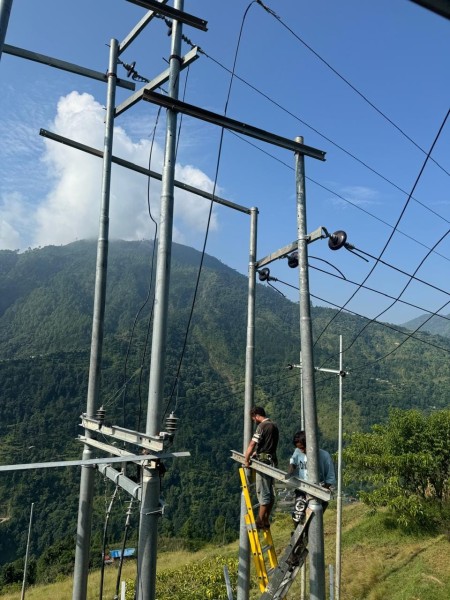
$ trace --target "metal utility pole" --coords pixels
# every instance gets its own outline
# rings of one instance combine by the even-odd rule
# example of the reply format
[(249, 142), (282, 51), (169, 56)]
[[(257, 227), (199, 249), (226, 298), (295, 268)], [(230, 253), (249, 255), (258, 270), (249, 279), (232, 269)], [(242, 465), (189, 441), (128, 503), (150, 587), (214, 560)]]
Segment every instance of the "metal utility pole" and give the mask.
[(342, 518), (342, 448), (343, 426), (343, 378), (344, 374), (343, 367), (343, 344), (342, 335), (340, 335), (340, 345), (339, 380), (339, 394), (338, 427), (338, 462), (337, 493), (337, 512), (336, 535), (336, 551), (335, 574), (335, 599), (340, 600), (341, 574), (341, 540)]
[[(168, 107), (167, 112), (165, 153), (162, 175), (161, 203), (155, 287), (155, 296), (150, 374), (146, 429), (147, 435), (158, 435), (160, 430), (164, 382), (170, 273), (174, 202), (174, 181), (176, 153), (177, 112)], [(160, 502), (160, 480), (156, 462), (151, 461), (148, 467), (143, 469), (141, 515), (140, 514), (137, 596), (138, 600), (154, 600), (156, 588), (157, 534), (158, 519), (161, 513)], [(181, 22), (174, 20), (172, 27), (171, 52), (169, 67), (169, 97), (178, 99), (182, 26)], [(175, 0), (174, 7), (179, 10), (183, 10), (184, 0)]]
[(13, 0), (0, 0), (0, 61), (1, 59), (2, 53), (7, 30), (11, 11), (12, 5)]
[[(296, 151), (296, 178), (297, 212), (298, 254), (300, 301), (300, 333), (302, 356), (302, 365), (305, 429), (308, 457), (308, 482), (319, 485), (319, 463), (318, 432), (314, 377), (313, 345), (309, 285), (306, 218), (306, 201), (304, 155)], [(317, 499), (313, 498), (308, 505), (314, 513), (309, 529), (310, 600), (325, 600), (325, 573), (324, 550), (323, 514), (322, 504)], [(303, 137), (297, 137), (296, 142), (303, 143)]]
[[(250, 410), (253, 404), (254, 390), (254, 362), (255, 340), (255, 302), (256, 280), (257, 223), (258, 209), (253, 207), (251, 211), (249, 266), (247, 333), (245, 381), (244, 418), (243, 445), (244, 454), (252, 437), (252, 423), (250, 415)], [(247, 511), (244, 495), (242, 493), (241, 500), (238, 575), (237, 592), (237, 600), (248, 600), (250, 583), (250, 547), (245, 515)]]
[(21, 596), (21, 600), (24, 600), (25, 596), (26, 581), (27, 577), (28, 561), (30, 542), (34, 508), (34, 503), (31, 504), (29, 526), (26, 550), (24, 566), (24, 570), (22, 587)]
[[(112, 39), (110, 46), (104, 145), (103, 164), (102, 194), (97, 252), (91, 348), (86, 413), (87, 417), (93, 417), (98, 403), (100, 387), (100, 377), (104, 330), (104, 321), (106, 294), (109, 224), (109, 210), (114, 118), (118, 51), (118, 43), (117, 39)], [(73, 600), (86, 600), (89, 563), (89, 553), (91, 533), (94, 480), (95, 469), (91, 466), (83, 466), (81, 470), (81, 476), (74, 573)], [(83, 453), (83, 460), (87, 460), (92, 458), (91, 448), (85, 443)], [(91, 433), (86, 429), (85, 434), (86, 438), (91, 438)]]

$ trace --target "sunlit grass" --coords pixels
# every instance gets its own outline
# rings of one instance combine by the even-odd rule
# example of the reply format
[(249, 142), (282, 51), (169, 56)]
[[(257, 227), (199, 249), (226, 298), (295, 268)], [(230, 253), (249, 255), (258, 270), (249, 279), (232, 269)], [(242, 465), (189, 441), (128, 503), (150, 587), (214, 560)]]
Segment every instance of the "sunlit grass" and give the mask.
[[(450, 545), (447, 536), (407, 535), (390, 526), (382, 512), (373, 516), (365, 505), (357, 503), (344, 507), (342, 534), (342, 573), (341, 600), (448, 600), (450, 596), (450, 572), (449, 565)], [(238, 541), (225, 546), (210, 545), (197, 552), (179, 551), (158, 553), (158, 570), (175, 570), (185, 565), (194, 564), (216, 555), (237, 557)], [(26, 600), (72, 600), (72, 579), (65, 579), (57, 583), (27, 588)], [(327, 599), (329, 586), (329, 565), (335, 565), (335, 541), (336, 511), (333, 502), (324, 517), (326, 580)], [(272, 527), (272, 533), (277, 554), (281, 555), (292, 530), (290, 515), (276, 513)], [(109, 564), (105, 570), (103, 598), (113, 599), (115, 590), (118, 567)], [(100, 571), (90, 573), (88, 585), (88, 600), (99, 599)], [(134, 581), (136, 574), (136, 562), (131, 560), (123, 565), (122, 579)], [(0, 595), (1, 600), (20, 600), (21, 589)], [(299, 598), (300, 579), (298, 576), (289, 593), (290, 598)], [(251, 590), (250, 599), (255, 600), (260, 597), (259, 587), (255, 585)], [(253, 582), (255, 578), (253, 563), (251, 569)]]

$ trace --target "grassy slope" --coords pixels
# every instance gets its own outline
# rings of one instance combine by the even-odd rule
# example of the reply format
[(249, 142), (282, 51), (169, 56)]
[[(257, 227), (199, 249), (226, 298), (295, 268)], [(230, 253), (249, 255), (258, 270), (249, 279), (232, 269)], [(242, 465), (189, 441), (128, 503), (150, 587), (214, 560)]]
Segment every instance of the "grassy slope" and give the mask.
[[(449, 539), (442, 535), (437, 537), (425, 536), (407, 536), (387, 526), (383, 513), (372, 516), (364, 505), (358, 503), (344, 507), (342, 541), (343, 549), (341, 600), (446, 600), (450, 598)], [(160, 570), (177, 569), (184, 565), (198, 562), (213, 555), (237, 556), (237, 542), (221, 547), (209, 547), (195, 553), (179, 552), (160, 553), (157, 566)], [(47, 600), (51, 598), (59, 600), (70, 600), (72, 595), (72, 582), (70, 578), (54, 584), (29, 588), (26, 594), (27, 600)], [(335, 564), (335, 526), (336, 512), (332, 507), (325, 513), (325, 530), (326, 564)], [(272, 529), (275, 547), (281, 551), (289, 536), (291, 521), (289, 515), (277, 514)], [(104, 589), (104, 598), (113, 598), (116, 575), (116, 568), (112, 566), (106, 569)], [(90, 575), (88, 599), (98, 598), (99, 586), (99, 571)], [(135, 562), (130, 562), (124, 565), (123, 578), (132, 580), (135, 575)], [(299, 598), (300, 581), (298, 576), (289, 593), (290, 599)], [(17, 592), (0, 595), (1, 600), (19, 600), (21, 593)], [(256, 600), (261, 595), (256, 585), (251, 592), (251, 599)], [(327, 594), (328, 598), (328, 572), (327, 568)]]

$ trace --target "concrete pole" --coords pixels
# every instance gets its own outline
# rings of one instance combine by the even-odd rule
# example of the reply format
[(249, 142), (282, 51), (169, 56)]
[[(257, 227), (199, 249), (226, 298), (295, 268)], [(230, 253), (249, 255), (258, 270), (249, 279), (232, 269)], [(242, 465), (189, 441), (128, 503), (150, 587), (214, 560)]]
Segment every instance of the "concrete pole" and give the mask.
[[(146, 429), (146, 434), (156, 436), (161, 430), (161, 419), (164, 388), (165, 360), (167, 337), (167, 328), (174, 202), (174, 183), (176, 152), (177, 114), (173, 109), (167, 109), (165, 154), (162, 175), (161, 201), (157, 261), (156, 267), (155, 294), (149, 388)], [(149, 466), (143, 469), (141, 512), (140, 516), (137, 591), (137, 600), (154, 600), (156, 591), (157, 533), (158, 520), (160, 515), (160, 480), (156, 462), (150, 462)], [(174, 20), (172, 27), (171, 50), (169, 69), (169, 97), (178, 99), (182, 26), (180, 22)], [(183, 10), (184, 0), (175, 0), (174, 9)]]
[[(314, 377), (313, 345), (309, 285), (307, 240), (305, 178), (304, 155), (296, 152), (296, 183), (297, 205), (298, 252), (299, 268), (300, 308), (300, 333), (302, 356), (302, 367), (305, 425), (308, 462), (308, 481), (319, 485), (319, 461), (318, 432)], [(309, 529), (310, 600), (325, 600), (325, 575), (323, 521), (323, 510), (320, 501), (313, 499), (308, 503), (314, 514)], [(295, 140), (303, 144), (303, 138), (299, 137)]]
[(28, 564), (29, 550), (31, 538), (31, 533), (33, 517), (34, 507), (34, 503), (32, 503), (31, 506), (29, 524), (28, 534), (27, 541), (25, 558), (24, 565), (23, 581), (22, 586), (21, 596), (21, 600), (24, 600), (25, 596), (26, 581), (27, 577)]
[[(248, 301), (247, 333), (245, 384), (244, 415), (243, 448), (244, 454), (252, 437), (252, 423), (250, 415), (250, 410), (253, 404), (254, 392), (254, 361), (255, 339), (255, 319), (256, 263), (257, 229), (257, 221), (258, 211), (254, 206), (251, 211), (249, 266)], [(239, 551), (237, 594), (237, 600), (248, 600), (250, 584), (250, 548), (247, 528), (244, 517), (247, 511), (243, 494), (241, 500)]]
[(338, 430), (338, 458), (337, 497), (337, 512), (336, 535), (336, 550), (335, 573), (335, 599), (340, 600), (341, 574), (341, 541), (342, 519), (342, 449), (343, 427), (343, 346), (342, 334), (340, 338), (339, 391)]
[[(110, 45), (104, 145), (103, 164), (102, 192), (97, 250), (96, 269), (91, 346), (86, 415), (93, 418), (98, 402), (100, 387), (100, 379), (104, 329), (108, 251), (110, 190), (115, 102), (117, 72), (118, 44), (117, 39), (112, 39)], [(74, 574), (73, 600), (86, 600), (92, 516), (95, 469), (91, 466), (81, 466), (81, 475)], [(92, 459), (92, 453), (89, 446), (85, 444), (82, 456), (83, 460)], [(87, 438), (91, 437), (91, 433), (87, 429), (84, 434)]]
[(0, 0), (0, 61), (1, 59), (2, 53), (9, 21), (12, 5), (13, 0)]

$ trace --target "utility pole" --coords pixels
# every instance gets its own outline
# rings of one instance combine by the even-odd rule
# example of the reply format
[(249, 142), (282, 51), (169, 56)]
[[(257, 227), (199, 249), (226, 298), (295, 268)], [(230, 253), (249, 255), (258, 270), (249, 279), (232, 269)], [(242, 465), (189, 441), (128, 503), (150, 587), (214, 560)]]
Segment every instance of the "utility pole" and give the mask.
[[(97, 252), (92, 332), (86, 415), (92, 418), (98, 405), (104, 329), (108, 252), (109, 220), (109, 211), (114, 117), (117, 71), (118, 43), (117, 39), (112, 39), (110, 45), (104, 145), (103, 164), (102, 194)], [(94, 480), (95, 469), (91, 466), (82, 466), (81, 474), (79, 504), (74, 572), (73, 600), (86, 600), (89, 563), (89, 553), (91, 533)], [(83, 451), (83, 460), (87, 460), (92, 458), (91, 448), (85, 443)], [(86, 429), (85, 434), (86, 438), (91, 438), (91, 433)]]
[[(162, 176), (161, 203), (156, 272), (152, 344), (146, 430), (147, 435), (157, 436), (160, 430), (164, 382), (169, 290), (174, 203), (174, 182), (176, 155), (177, 112), (171, 108), (167, 108), (166, 137), (164, 161)], [(140, 514), (137, 595), (137, 600), (155, 600), (156, 587), (157, 537), (158, 519), (161, 513), (160, 500), (160, 480), (156, 461), (151, 461), (149, 465), (143, 469), (141, 515)], [(174, 19), (172, 27), (169, 84), (168, 97), (178, 99), (182, 26), (180, 21)], [(175, 0), (174, 8), (183, 11), (184, 0)]]
[[(244, 416), (243, 447), (244, 454), (252, 437), (252, 423), (250, 415), (250, 410), (253, 404), (254, 390), (254, 361), (255, 339), (255, 303), (256, 281), (256, 258), (257, 236), (257, 223), (258, 209), (253, 207), (250, 214), (251, 218), (250, 237), (248, 299), (247, 332), (245, 381)], [(250, 547), (245, 515), (247, 511), (244, 495), (242, 493), (241, 500), (238, 573), (237, 600), (248, 600), (250, 583)]]
[(341, 541), (342, 519), (342, 465), (343, 421), (343, 378), (345, 374), (343, 370), (343, 344), (342, 335), (340, 335), (340, 348), (339, 355), (340, 359), (339, 366), (339, 399), (338, 422), (338, 466), (337, 489), (337, 512), (336, 535), (336, 550), (335, 573), (335, 600), (340, 600), (341, 574)]
[[(315, 394), (312, 327), (310, 305), (307, 243), (305, 177), (304, 155), (296, 151), (297, 232), (298, 242), (298, 257), (300, 300), (300, 335), (302, 355), (302, 368), (305, 424), (306, 441), (308, 450), (308, 482), (319, 485), (319, 459), (317, 414)], [(314, 514), (309, 530), (310, 600), (325, 600), (325, 574), (323, 524), (323, 509), (319, 500), (313, 498), (308, 505)], [(296, 142), (303, 143), (303, 137), (297, 137)]]
[(2, 55), (3, 47), (6, 36), (13, 0), (0, 0), (0, 61)]
[(31, 533), (33, 517), (34, 507), (34, 503), (32, 503), (31, 506), (29, 524), (28, 534), (27, 541), (25, 558), (24, 565), (24, 570), (22, 587), (21, 596), (21, 600), (24, 600), (25, 596), (26, 581), (27, 577), (28, 562), (29, 550), (31, 538)]

